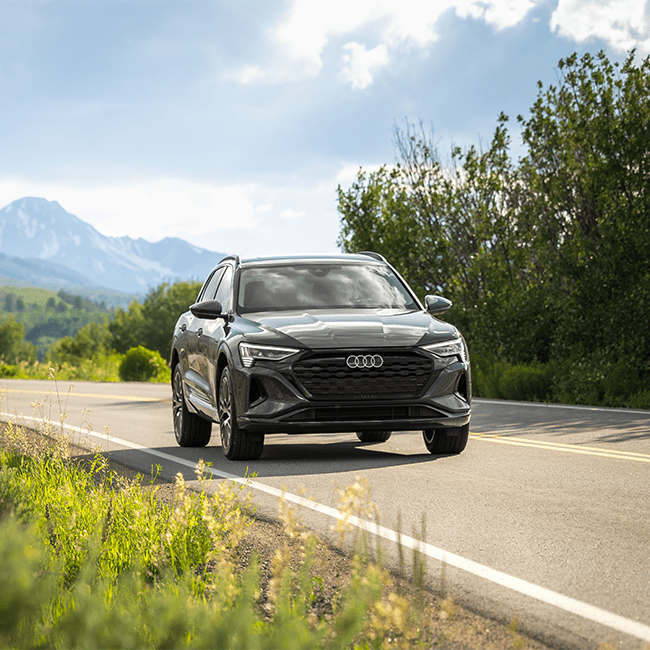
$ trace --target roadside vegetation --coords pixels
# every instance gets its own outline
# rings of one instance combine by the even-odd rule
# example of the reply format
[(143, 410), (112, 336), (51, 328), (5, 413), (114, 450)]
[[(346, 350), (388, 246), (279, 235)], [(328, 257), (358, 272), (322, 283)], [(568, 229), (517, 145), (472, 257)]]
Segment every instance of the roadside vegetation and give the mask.
[[(370, 549), (368, 539), (358, 537), (354, 557), (345, 560), (344, 575), (336, 575), (336, 591), (323, 579), (322, 544), (301, 526), (295, 511), (284, 501), (279, 507), (284, 533), (262, 568), (257, 553), (241, 553), (255, 519), (250, 496), (245, 486), (225, 481), (211, 487), (204, 463), (196, 465), (194, 490), (179, 473), (170, 496), (161, 498), (155, 474), (148, 480), (124, 478), (112, 469), (104, 455), (88, 447), (75, 457), (69, 440), (54, 423), (37, 433), (22, 430), (9, 423), (0, 434), (0, 646), (16, 648), (312, 648), (410, 648), (415, 647), (478, 648), (542, 648), (519, 633), (516, 619), (508, 627), (466, 616), (450, 596), (427, 596), (416, 578), (407, 591), (382, 568), (378, 549)], [(366, 517), (374, 510), (366, 483), (361, 479), (339, 493), (339, 507), (343, 513)], [(341, 521), (339, 532), (346, 536), (348, 527)]]
[[(40, 348), (26, 339), (27, 325), (18, 319), (18, 313), (3, 313), (0, 319), (0, 377), (47, 379), (50, 375), (50, 369), (54, 368), (59, 379), (101, 381), (139, 381), (170, 382), (170, 371), (167, 364), (174, 325), (177, 319), (195, 300), (201, 285), (199, 282), (179, 282), (172, 285), (164, 283), (150, 291), (141, 303), (134, 299), (127, 309), (120, 307), (106, 312), (100, 306), (93, 312), (93, 302), (76, 296), (65, 296), (80, 309), (64, 307), (63, 298), (58, 303), (50, 294), (45, 305), (38, 305), (30, 311), (38, 313), (52, 309), (64, 314), (70, 311), (71, 318), (75, 309), (86, 316), (77, 318), (73, 333), (42, 344), (45, 348)], [(12, 288), (4, 288), (5, 296), (14, 296)], [(30, 312), (23, 300), (26, 313)]]
[(462, 329), (470, 349), (475, 395), (487, 397), (643, 408), (650, 408), (650, 245), (648, 177), (650, 173), (650, 59), (637, 62), (633, 51), (621, 66), (610, 62), (604, 54), (572, 56), (559, 62), (557, 84), (544, 88), (541, 83), (528, 116), (517, 118), (523, 143), (523, 156), (513, 160), (507, 116), (501, 114), (492, 140), (486, 148), (453, 148), (446, 161), (437, 151), (433, 130), (408, 123), (394, 130), (397, 163), (372, 171), (361, 170), (350, 188), (339, 187), (340, 246), (348, 252), (375, 250), (392, 262), (420, 295), (440, 293), (455, 304), (445, 317)]

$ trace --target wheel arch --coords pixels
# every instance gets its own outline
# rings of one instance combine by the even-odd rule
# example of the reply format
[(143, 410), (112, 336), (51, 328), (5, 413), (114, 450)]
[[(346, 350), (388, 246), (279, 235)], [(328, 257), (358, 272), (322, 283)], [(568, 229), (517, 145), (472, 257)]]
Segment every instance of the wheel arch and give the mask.
[(180, 359), (177, 349), (172, 349), (169, 365), (171, 370), (172, 376), (176, 367), (180, 361)]
[(222, 349), (219, 354), (217, 361), (215, 372), (216, 373), (215, 382), (215, 408), (218, 408), (219, 401), (220, 383), (221, 376), (224, 368), (230, 364), (230, 360), (224, 349)]

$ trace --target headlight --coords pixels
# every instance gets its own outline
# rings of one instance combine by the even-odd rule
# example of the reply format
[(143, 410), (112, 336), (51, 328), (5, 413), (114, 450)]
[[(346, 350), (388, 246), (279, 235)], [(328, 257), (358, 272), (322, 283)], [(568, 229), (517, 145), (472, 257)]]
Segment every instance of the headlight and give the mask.
[(461, 361), (466, 362), (470, 359), (465, 341), (461, 338), (457, 338), (449, 341), (445, 341), (425, 346), (422, 348), (438, 356), (443, 357), (457, 356)]
[(241, 342), (239, 345), (239, 351), (242, 364), (246, 367), (251, 367), (255, 360), (259, 360), (280, 361), (300, 351), (295, 349), (268, 346)]

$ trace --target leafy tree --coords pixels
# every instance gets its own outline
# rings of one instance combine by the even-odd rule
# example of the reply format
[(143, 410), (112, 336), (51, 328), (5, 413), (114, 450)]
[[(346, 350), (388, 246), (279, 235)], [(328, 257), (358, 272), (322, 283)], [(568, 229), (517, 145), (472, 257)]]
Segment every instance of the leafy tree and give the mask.
[(528, 207), (525, 228), (526, 239), (562, 307), (562, 315), (555, 343), (558, 354), (580, 357), (596, 348), (610, 350), (613, 357), (624, 356), (644, 365), (650, 357), (650, 339), (646, 318), (650, 310), (650, 244), (648, 179), (650, 175), (650, 62), (648, 58), (635, 66), (633, 51), (622, 65), (612, 64), (601, 51), (596, 57), (586, 54), (579, 60), (575, 54), (559, 62), (559, 84), (545, 90), (539, 83), (539, 94), (528, 119), (519, 118), (528, 152), (521, 162), (521, 173), (528, 190)]
[(178, 282), (174, 284), (163, 283), (149, 292), (142, 304), (133, 301), (129, 307), (128, 311), (118, 308), (113, 319), (109, 324), (109, 329), (112, 335), (112, 345), (118, 352), (125, 353), (130, 349), (140, 345), (150, 350), (157, 350), (164, 359), (169, 358), (174, 325), (181, 314), (188, 310), (189, 305), (194, 302), (201, 287), (200, 282)]
[(36, 346), (24, 340), (25, 334), (25, 328), (23, 324), (16, 321), (12, 315), (8, 315), (0, 321), (0, 360), (6, 363), (12, 364), (21, 361), (35, 362), (37, 358)]
[(130, 349), (141, 344), (145, 329), (144, 318), (142, 312), (142, 304), (134, 299), (129, 306), (128, 310), (118, 307), (109, 323), (108, 327), (112, 337), (111, 344), (116, 351), (124, 354)]
[[(449, 167), (443, 167), (433, 145), (433, 137), (420, 127), (419, 135), (411, 124), (403, 131), (395, 130), (395, 140), (400, 160), (390, 171), (384, 167), (370, 175), (360, 170), (357, 180), (347, 192), (339, 187), (339, 210), (342, 216), (339, 244), (347, 251), (374, 250), (383, 254), (396, 266), (421, 297), (427, 293), (441, 293), (455, 302), (449, 317), (471, 335), (476, 345), (487, 350), (511, 348), (513, 321), (505, 316), (505, 304), (520, 308), (523, 299), (529, 308), (537, 304), (528, 297), (534, 280), (528, 270), (517, 227), (517, 219), (522, 201), (522, 191), (516, 170), (509, 157), (510, 140), (505, 125), (508, 117), (501, 115), (490, 147), (483, 152), (471, 147), (465, 151), (457, 147), (452, 149)], [(530, 338), (534, 346), (525, 346), (527, 358), (533, 358), (543, 339), (533, 333)]]
[(11, 292), (6, 294), (4, 302), (4, 310), (7, 312), (16, 312), (16, 295)]
[[(633, 51), (622, 65), (610, 63), (604, 54), (565, 58), (559, 64), (559, 83), (546, 89), (539, 85), (539, 93), (527, 119), (519, 117), (526, 154), (516, 163), (511, 160), (505, 115), (501, 115), (491, 143), (486, 150), (452, 148), (449, 165), (443, 168), (430, 135), (409, 125), (394, 134), (399, 163), (369, 174), (361, 170), (351, 188), (338, 190), (341, 225), (339, 244), (348, 252), (372, 249), (385, 255), (421, 294), (436, 291), (455, 301), (448, 318), (462, 327), (474, 352), (515, 364), (553, 361), (566, 378), (570, 373), (564, 362), (586, 364), (595, 379), (626, 365), (638, 386), (650, 377), (650, 330), (646, 323), (650, 308), (650, 197), (647, 180), (650, 176), (650, 58), (636, 65)], [(603, 381), (597, 389), (593, 383), (582, 394), (611, 395), (619, 391)]]
[(99, 324), (91, 322), (79, 329), (74, 337), (68, 336), (57, 340), (47, 352), (46, 359), (50, 364), (62, 364), (77, 365), (81, 360), (94, 358), (108, 353), (111, 348), (111, 338), (106, 319), (103, 324)]

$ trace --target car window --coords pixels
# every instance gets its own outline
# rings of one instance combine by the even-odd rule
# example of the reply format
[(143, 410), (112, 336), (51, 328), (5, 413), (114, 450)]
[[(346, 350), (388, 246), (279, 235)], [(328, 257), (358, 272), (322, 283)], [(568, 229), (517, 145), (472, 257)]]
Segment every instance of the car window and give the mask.
[(205, 284), (203, 289), (200, 294), (199, 301), (209, 300), (214, 298), (218, 284), (226, 268), (222, 267), (216, 270)]
[(216, 292), (215, 299), (219, 301), (222, 306), (222, 310), (224, 313), (232, 310), (231, 289), (233, 273), (232, 267), (228, 266), (223, 276)]
[(238, 299), (238, 308), (241, 314), (259, 311), (282, 311), (300, 309), (344, 309), (348, 308), (369, 309), (418, 309), (413, 298), (400, 280), (388, 266), (367, 264), (297, 264), (244, 268), (241, 272)]

